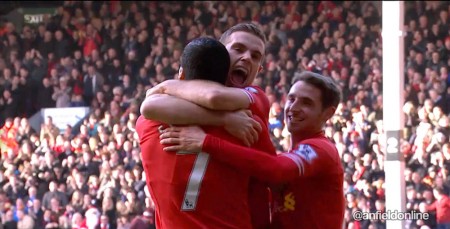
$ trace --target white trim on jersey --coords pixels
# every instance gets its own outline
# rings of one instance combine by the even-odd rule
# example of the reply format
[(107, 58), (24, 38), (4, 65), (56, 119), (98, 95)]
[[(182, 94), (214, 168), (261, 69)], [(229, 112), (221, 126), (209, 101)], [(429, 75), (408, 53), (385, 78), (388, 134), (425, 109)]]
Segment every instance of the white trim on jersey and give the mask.
[(283, 156), (284, 156), (292, 160), (297, 166), (299, 170), (299, 176), (302, 176), (304, 173), (304, 165), (302, 160), (299, 156), (292, 153), (284, 153), (280, 155)]
[(249, 99), (250, 103), (251, 104), (255, 103), (255, 101), (253, 97), (253, 96), (250, 91), (245, 88), (246, 89), (242, 89), (242, 91), (246, 94)]
[(305, 163), (310, 164), (315, 160), (318, 156), (317, 152), (309, 145), (305, 144), (301, 144), (296, 150), (290, 151), (291, 152), (281, 154), (281, 156), (283, 156), (287, 157), (293, 161), (297, 166), (299, 169), (299, 174), (300, 176), (304, 175), (305, 171)]

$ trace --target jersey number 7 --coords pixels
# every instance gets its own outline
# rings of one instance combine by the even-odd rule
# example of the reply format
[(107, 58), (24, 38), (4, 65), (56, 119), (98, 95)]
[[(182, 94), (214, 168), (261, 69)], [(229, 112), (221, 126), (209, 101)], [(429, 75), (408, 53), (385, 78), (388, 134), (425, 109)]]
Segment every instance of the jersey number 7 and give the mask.
[(192, 169), (186, 189), (182, 204), (181, 205), (181, 211), (194, 211), (197, 203), (201, 185), (208, 165), (209, 159), (209, 154), (202, 152), (198, 153)]

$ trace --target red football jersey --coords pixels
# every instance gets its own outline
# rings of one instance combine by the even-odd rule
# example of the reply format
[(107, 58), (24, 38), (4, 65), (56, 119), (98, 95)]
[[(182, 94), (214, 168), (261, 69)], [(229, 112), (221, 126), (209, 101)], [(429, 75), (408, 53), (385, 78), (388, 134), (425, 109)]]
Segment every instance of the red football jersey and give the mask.
[[(262, 89), (256, 86), (245, 87), (245, 91), (249, 97), (251, 103), (249, 108), (257, 121), (259, 117), (264, 124), (264, 125), (257, 141), (251, 148), (263, 151), (271, 155), (276, 155), (276, 152), (270, 137), (268, 127), (270, 105), (267, 97)], [(253, 229), (262, 229), (270, 227), (270, 208), (271, 194), (267, 183), (261, 181), (251, 176), (249, 187), (249, 200), (250, 212), (252, 220)]]
[(300, 177), (288, 183), (275, 198), (274, 228), (294, 228), (315, 229), (325, 228), (334, 229), (341, 229), (343, 224), (345, 202), (343, 190), (343, 169), (339, 155), (335, 146), (322, 134), (321, 135), (302, 141), (295, 146), (294, 150), (280, 156), (290, 157), (297, 164), (299, 171)]
[(273, 228), (299, 228), (310, 229), (321, 228), (342, 229), (345, 203), (343, 191), (343, 169), (336, 147), (321, 133), (312, 138), (304, 140), (298, 143), (293, 151), (275, 157), (263, 152), (239, 146), (210, 135), (206, 137), (203, 147), (204, 151), (210, 153), (213, 158), (234, 166), (238, 170), (274, 184), (285, 184), (281, 191), (275, 194), (275, 211), (273, 217)]
[(265, 93), (260, 87), (256, 86), (250, 86), (245, 88), (244, 89), (244, 93), (245, 91), (248, 96), (250, 101), (250, 105), (249, 109), (251, 110), (254, 115), (256, 115), (261, 118), (265, 125), (268, 126), (269, 115), (270, 107), (269, 101)]
[[(156, 223), (158, 227), (171, 229), (176, 228), (191, 229), (204, 228), (232, 228), (239, 229), (252, 228), (248, 204), (248, 190), (249, 176), (223, 163), (219, 163), (215, 160), (210, 158), (209, 154), (203, 153), (186, 153), (180, 152), (176, 153), (163, 151), (163, 147), (160, 143), (158, 127), (163, 124), (154, 121), (148, 120), (142, 116), (137, 119), (136, 128), (140, 141), (142, 159), (147, 181), (147, 185), (151, 194), (156, 207)], [(232, 140), (230, 136), (218, 128), (204, 129), (208, 133), (225, 139)]]

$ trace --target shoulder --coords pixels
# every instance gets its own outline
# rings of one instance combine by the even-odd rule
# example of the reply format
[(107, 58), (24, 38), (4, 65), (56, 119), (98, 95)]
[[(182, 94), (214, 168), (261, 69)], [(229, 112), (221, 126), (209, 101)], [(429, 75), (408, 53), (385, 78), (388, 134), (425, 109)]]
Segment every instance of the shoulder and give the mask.
[(311, 163), (319, 157), (319, 154), (315, 148), (310, 145), (306, 143), (301, 143), (303, 144), (299, 144), (293, 151), (293, 153), (301, 157), (301, 158), (309, 163)]
[(159, 126), (163, 125), (163, 123), (147, 119), (143, 116), (139, 116), (136, 122), (136, 130), (139, 136), (145, 133), (150, 133), (153, 131), (157, 130)]
[(256, 86), (249, 86), (244, 88), (244, 90), (247, 94), (249, 97), (250, 101), (252, 105), (251, 108), (257, 109), (261, 111), (264, 116), (262, 116), (266, 118), (266, 114), (268, 117), (268, 113), (270, 108), (269, 100), (265, 93), (260, 87)]
[(302, 141), (300, 144), (301, 145), (308, 145), (313, 148), (317, 151), (324, 153), (331, 154), (337, 153), (337, 150), (333, 143), (325, 137), (316, 137), (308, 139)]
[(140, 115), (137, 120), (136, 123), (136, 125), (145, 126), (158, 126), (162, 124), (163, 123), (158, 122), (153, 120), (147, 119), (142, 115)]
[(327, 139), (323, 137), (317, 137), (315, 138), (307, 139), (301, 142), (296, 149), (297, 150), (299, 154), (306, 155), (310, 158), (318, 157), (322, 160), (333, 162), (341, 161), (340, 160), (339, 155), (337, 150), (335, 146)]
[(243, 88), (247, 93), (248, 94), (252, 97), (260, 98), (264, 98), (267, 99), (267, 96), (266, 96), (264, 91), (258, 86), (250, 86)]
[(258, 86), (247, 86), (249, 87), (245, 87), (244, 89), (255, 94), (261, 93), (264, 94), (264, 91)]
[(141, 123), (145, 121), (145, 119), (143, 115), (140, 115), (136, 121), (136, 124)]

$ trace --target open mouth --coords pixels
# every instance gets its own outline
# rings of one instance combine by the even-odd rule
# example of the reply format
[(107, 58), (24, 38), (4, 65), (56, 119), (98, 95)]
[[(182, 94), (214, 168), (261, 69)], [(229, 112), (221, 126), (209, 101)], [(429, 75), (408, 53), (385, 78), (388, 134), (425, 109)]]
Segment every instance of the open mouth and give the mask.
[(235, 69), (233, 69), (230, 74), (230, 79), (233, 84), (238, 85), (243, 85), (248, 77), (248, 73), (245, 69), (239, 68)]

